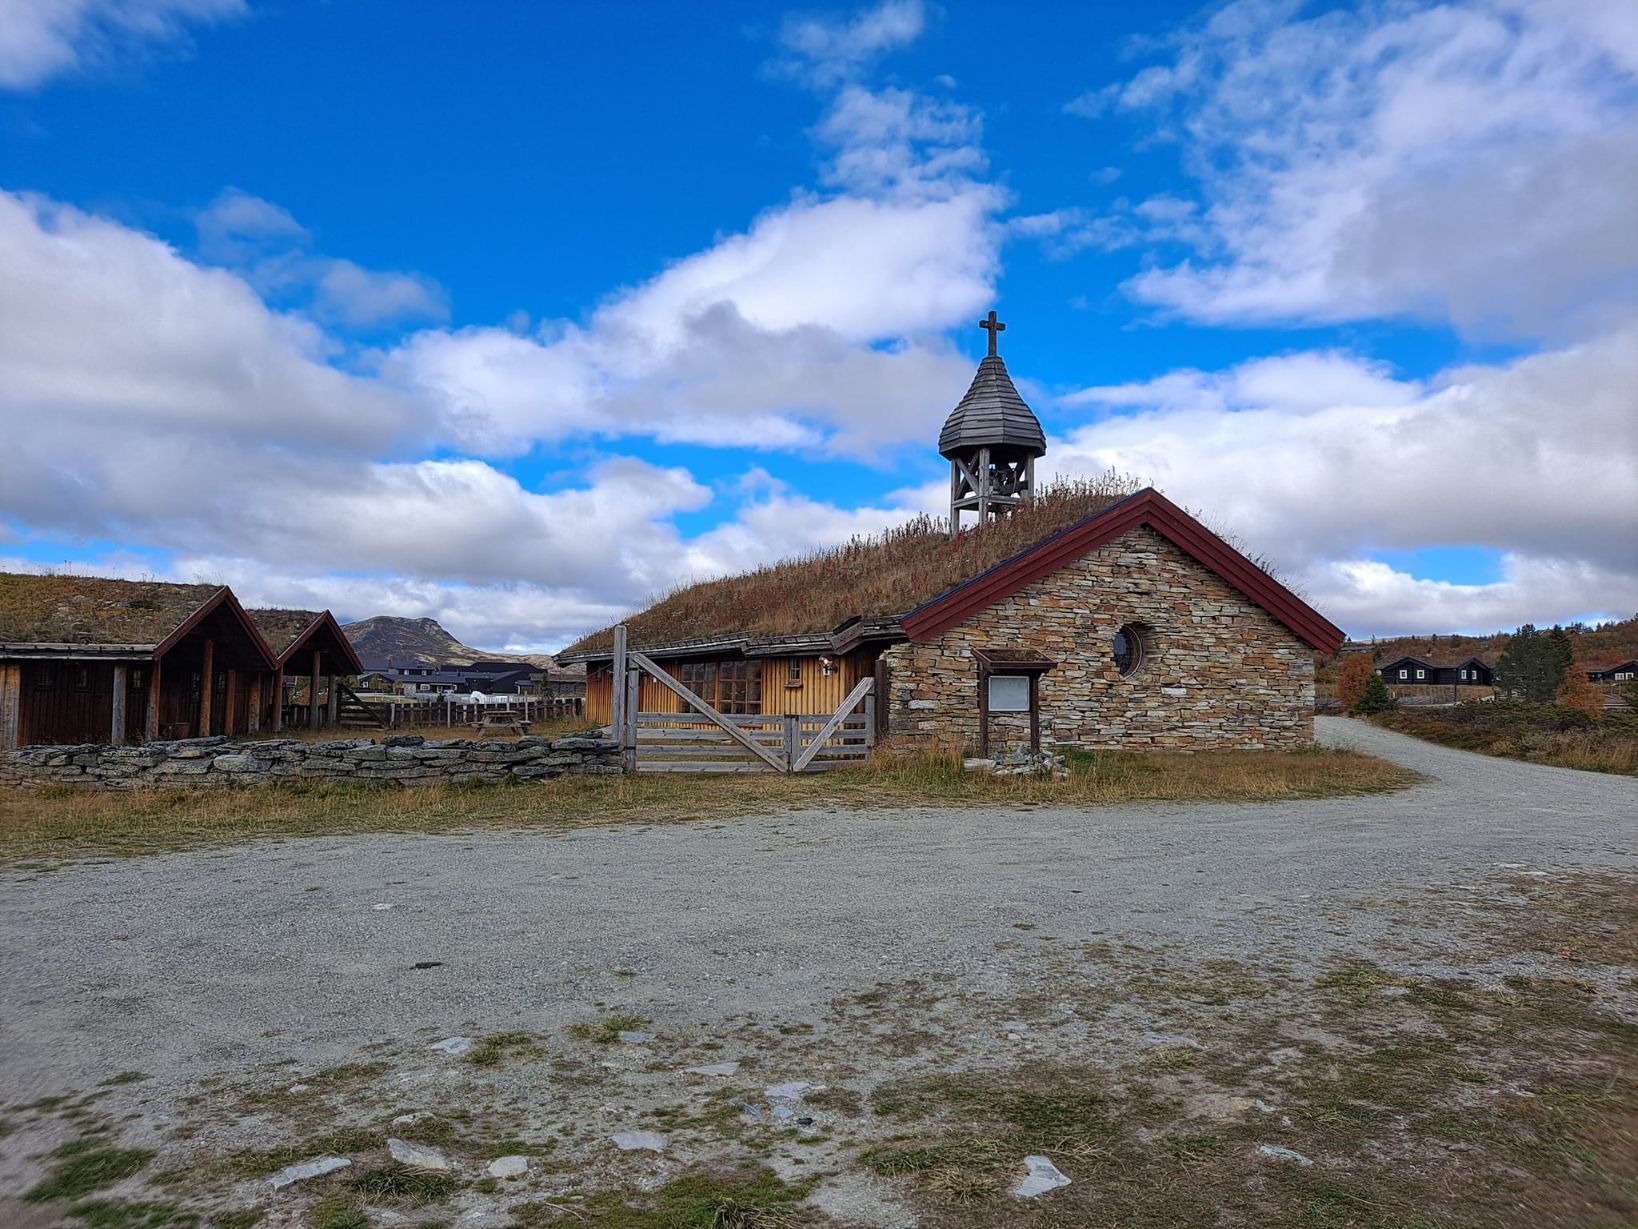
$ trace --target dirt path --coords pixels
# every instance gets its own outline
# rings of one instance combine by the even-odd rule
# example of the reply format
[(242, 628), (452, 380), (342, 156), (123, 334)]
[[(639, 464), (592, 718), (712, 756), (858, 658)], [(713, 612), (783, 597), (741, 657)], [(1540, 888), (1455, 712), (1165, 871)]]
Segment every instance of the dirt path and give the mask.
[[(337, 1122), (452, 1095), (445, 1058), (428, 1059), (427, 1042), (453, 1034), (520, 1034), (572, 1071), (541, 1128), (560, 1133), (621, 1097), (637, 1117), (670, 1104), (677, 1069), (728, 1055), (746, 1060), (757, 1082), (844, 1076), (857, 1091), (954, 1061), (1010, 1065), (1018, 1060), (1146, 1062), (1144, 1036), (1202, 1027), (1133, 991), (1119, 1001), (1085, 997), (1088, 952), (1109, 977), (1264, 977), (1311, 986), (1342, 961), (1377, 960), (1417, 979), (1557, 976), (1549, 950), (1501, 949), (1475, 936), (1473, 908), (1517, 896), (1517, 876), (1628, 875), (1638, 866), (1638, 792), (1631, 781), (1472, 756), (1334, 718), (1320, 722), (1323, 741), (1379, 753), (1430, 775), (1430, 783), (1396, 794), (1291, 804), (1152, 806), (992, 815), (940, 810), (770, 816), (723, 823), (534, 835), (329, 838), (84, 865), (0, 878), (0, 1078), (12, 1120), (21, 1103), (92, 1088), (124, 1071), (149, 1077), (101, 1094), (101, 1104), (136, 1114), (153, 1142), (187, 1117), (179, 1107), (206, 1079), (243, 1092), (381, 1060), (368, 1096), (344, 1082), (324, 1112)], [(573, 1025), (610, 1012), (654, 1021), (655, 1041), (603, 1052), (563, 1040)], [(912, 1223), (897, 1192), (839, 1185), (827, 1197), (861, 1224)], [(248, 1111), (251, 1135), (287, 1129), (240, 1102), (220, 1102), (203, 1139)], [(0, 1194), (37, 1178), (42, 1164), (14, 1147), (0, 1166)], [(1010, 1027), (1047, 1012), (1079, 1021), (1049, 1046)], [(535, 1095), (503, 1080), (484, 1097)], [(630, 1080), (617, 1094), (599, 1081)]]

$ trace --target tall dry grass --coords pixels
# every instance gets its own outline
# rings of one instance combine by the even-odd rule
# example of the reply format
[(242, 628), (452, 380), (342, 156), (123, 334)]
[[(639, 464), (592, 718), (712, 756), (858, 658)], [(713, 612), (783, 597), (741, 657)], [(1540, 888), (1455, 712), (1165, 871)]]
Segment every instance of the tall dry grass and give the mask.
[(1302, 751), (1157, 754), (1077, 754), (1069, 778), (998, 777), (964, 772), (956, 754), (874, 759), (866, 764), (815, 775), (779, 775), (571, 777), (496, 785), (446, 784), (407, 787), (302, 781), (259, 786), (98, 793), (71, 787), (49, 787), (37, 793), (0, 795), (0, 863), (153, 853), (259, 839), (320, 835), (515, 829), (554, 832), (582, 827), (721, 819), (791, 810), (886, 809), (914, 806), (982, 807), (1002, 823), (1011, 811), (1032, 807), (1090, 808), (1137, 801), (1274, 801), (1366, 793), (1398, 788), (1417, 780), (1417, 775), (1369, 755), (1316, 748)]

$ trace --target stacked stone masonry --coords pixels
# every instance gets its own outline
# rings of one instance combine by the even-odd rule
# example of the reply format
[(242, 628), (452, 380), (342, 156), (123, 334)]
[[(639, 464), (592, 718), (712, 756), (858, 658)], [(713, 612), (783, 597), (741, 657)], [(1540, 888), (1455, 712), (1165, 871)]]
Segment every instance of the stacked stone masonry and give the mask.
[(622, 770), (618, 744), (594, 737), (524, 738), (513, 740), (432, 740), (406, 735), (375, 740), (361, 739), (308, 742), (285, 739), (237, 741), (218, 736), (121, 747), (106, 745), (31, 747), (0, 755), (0, 785), (27, 790), (50, 784), (69, 784), (104, 790), (182, 786), (246, 785), (290, 779), (396, 782), (404, 784), (531, 779), (572, 774), (619, 774)]
[[(1129, 532), (923, 644), (898, 644), (887, 650), (890, 743), (903, 750), (930, 746), (970, 750), (979, 744), (978, 664), (975, 650), (1030, 649), (1057, 663), (1039, 679), (1040, 738), (1043, 748), (1068, 745), (1096, 749), (1227, 749), (1292, 748), (1313, 740), (1314, 667), (1310, 647), (1268, 613), (1151, 529)], [(1028, 713), (1006, 713), (990, 717), (991, 754), (1028, 749)], [(1114, 661), (1113, 638), (1128, 623), (1142, 628), (1144, 658), (1132, 676), (1122, 677)]]

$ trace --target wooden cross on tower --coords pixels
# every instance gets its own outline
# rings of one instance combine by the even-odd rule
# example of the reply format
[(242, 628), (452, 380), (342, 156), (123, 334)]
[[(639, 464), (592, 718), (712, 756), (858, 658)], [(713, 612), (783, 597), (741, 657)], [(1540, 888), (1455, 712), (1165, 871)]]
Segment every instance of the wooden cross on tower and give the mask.
[(989, 331), (988, 346), (988, 355), (997, 356), (997, 334), (1008, 327), (997, 319), (997, 311), (991, 310), (986, 319), (980, 321), (978, 326)]

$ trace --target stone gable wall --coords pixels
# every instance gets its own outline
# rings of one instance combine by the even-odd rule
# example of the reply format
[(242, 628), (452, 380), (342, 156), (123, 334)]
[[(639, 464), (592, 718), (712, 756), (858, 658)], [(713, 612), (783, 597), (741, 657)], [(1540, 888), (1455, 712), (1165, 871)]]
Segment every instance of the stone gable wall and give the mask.
[[(970, 750), (978, 747), (978, 673), (974, 650), (1032, 648), (1058, 664), (1040, 678), (1041, 746), (1069, 745), (1100, 749), (1291, 748), (1313, 741), (1314, 668), (1309, 646), (1259, 607), (1154, 531), (1140, 527), (922, 644), (897, 644), (887, 650), (890, 741), (898, 748), (936, 746)], [(1123, 679), (1113, 661), (1112, 638), (1128, 622), (1145, 626), (1145, 658), (1133, 676)], [(1028, 713), (990, 716), (991, 754), (1028, 749)]]
[(119, 747), (108, 745), (29, 747), (0, 755), (0, 785), (26, 790), (50, 784), (69, 784), (103, 790), (189, 786), (249, 785), (289, 779), (398, 782), (406, 784), (536, 778), (575, 774), (619, 774), (622, 770), (618, 744), (594, 737), (524, 738), (513, 740), (431, 740), (402, 734), (381, 740), (359, 739), (308, 742), (286, 739), (236, 741), (220, 736)]

